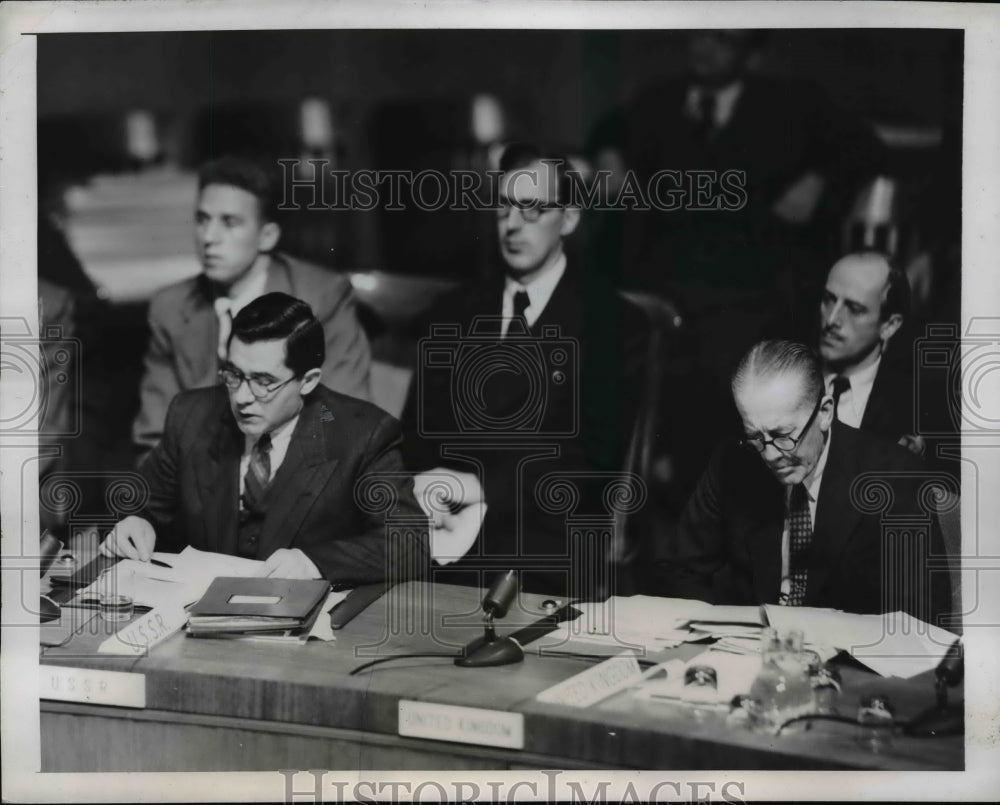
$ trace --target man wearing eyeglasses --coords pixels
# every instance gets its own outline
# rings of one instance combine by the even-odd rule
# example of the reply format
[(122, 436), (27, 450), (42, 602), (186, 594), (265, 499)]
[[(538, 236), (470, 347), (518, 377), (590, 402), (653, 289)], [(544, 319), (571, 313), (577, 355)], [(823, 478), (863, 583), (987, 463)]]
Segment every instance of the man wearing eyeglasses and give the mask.
[[(495, 226), (504, 273), (466, 285), (441, 297), (423, 318), (427, 362), (418, 367), (403, 416), (405, 463), (415, 472), (418, 494), (431, 487), (450, 490), (443, 501), (450, 509), (434, 519), (453, 526), (448, 539), (435, 530), (432, 554), (439, 564), (455, 566), (441, 576), (456, 584), (489, 584), (492, 572), (519, 569), (522, 589), (556, 595), (566, 595), (571, 561), (566, 516), (547, 512), (537, 499), (542, 478), (551, 474), (620, 473), (637, 401), (644, 337), (642, 313), (630, 310), (610, 284), (588, 272), (584, 260), (568, 258), (566, 244), (580, 223), (581, 210), (571, 205), (570, 165), (564, 156), (527, 143), (509, 145), (501, 158)], [(591, 503), (583, 493), (578, 516)], [(435, 338), (435, 330), (451, 334)]]
[(214, 385), (235, 316), (250, 301), (268, 292), (281, 292), (310, 301), (322, 325), (327, 345), (322, 377), (327, 387), (360, 399), (370, 399), (370, 348), (356, 314), (355, 299), (349, 280), (339, 273), (298, 259), (277, 250), (282, 231), (276, 219), (278, 202), (274, 176), (260, 164), (240, 158), (223, 157), (201, 167), (194, 221), (194, 239), (202, 274), (159, 291), (151, 300), (149, 314), (150, 340), (145, 357), (145, 371), (140, 387), (140, 409), (133, 426), (133, 440), (138, 458), (142, 460), (162, 437), (168, 403), (181, 391)]
[(394, 529), (387, 534), (385, 516), (361, 510), (355, 497), (356, 484), (367, 475), (394, 486), (394, 517), (424, 517), (412, 495), (412, 481), (401, 472), (399, 422), (373, 405), (329, 390), (320, 384), (325, 350), (323, 329), (307, 303), (281, 293), (270, 293), (253, 300), (234, 318), (227, 359), (220, 370), (221, 386), (180, 393), (168, 410), (164, 437), (140, 469), (149, 486), (149, 499), (141, 515), (121, 520), (102, 545), (102, 553), (149, 561), (154, 549), (177, 550), (184, 546), (264, 560), (259, 575), (303, 579), (322, 578), (344, 585), (384, 580), (391, 567), (394, 578), (420, 572), (426, 553), (425, 537), (413, 536), (404, 544)]
[[(947, 569), (931, 571), (929, 559), (946, 559), (937, 518), (923, 510), (915, 485), (921, 464), (899, 445), (834, 421), (832, 397), (826, 394), (820, 360), (808, 347), (788, 341), (763, 341), (754, 346), (742, 359), (732, 379), (732, 390), (746, 436), (739, 444), (724, 444), (716, 452), (682, 516), (675, 539), (663, 564), (667, 595), (736, 604), (776, 603), (874, 613), (903, 609), (929, 622), (949, 609), (950, 587)], [(924, 527), (895, 535), (904, 545), (883, 534), (882, 511), (872, 503), (872, 487), (866, 492), (865, 482), (892, 496), (892, 514), (921, 516)]]

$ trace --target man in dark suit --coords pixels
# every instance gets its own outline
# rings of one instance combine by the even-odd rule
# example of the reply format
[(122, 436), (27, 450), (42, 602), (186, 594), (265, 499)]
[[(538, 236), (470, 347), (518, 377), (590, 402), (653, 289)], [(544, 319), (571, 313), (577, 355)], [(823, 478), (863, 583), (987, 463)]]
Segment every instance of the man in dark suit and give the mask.
[[(679, 523), (676, 539), (663, 563), (667, 595), (738, 604), (779, 603), (870, 613), (905, 610), (929, 622), (949, 611), (950, 587), (947, 567), (931, 570), (929, 561), (946, 559), (936, 515), (919, 509), (923, 504), (918, 460), (896, 445), (833, 420), (833, 399), (824, 392), (820, 362), (806, 346), (786, 341), (765, 341), (754, 346), (741, 361), (731, 384), (746, 436), (741, 444), (724, 444), (714, 455)], [(906, 529), (890, 529), (884, 516), (908, 515)]]
[[(815, 285), (823, 268), (817, 244), (826, 244), (838, 228), (856, 191), (879, 172), (884, 160), (883, 148), (873, 130), (850, 111), (837, 105), (821, 87), (796, 77), (766, 75), (754, 69), (762, 54), (762, 33), (745, 30), (692, 31), (686, 38), (687, 65), (684, 73), (643, 89), (627, 104), (620, 122), (608, 125), (606, 139), (619, 140), (627, 168), (634, 170), (644, 189), (664, 170), (680, 171), (683, 179), (660, 182), (661, 206), (676, 189), (684, 194), (680, 208), (639, 210), (626, 216), (626, 270), (642, 286), (681, 302), (701, 343), (700, 363), (713, 373), (722, 392), (737, 359), (779, 320), (806, 284)], [(737, 171), (742, 193), (731, 197), (721, 191), (723, 173)]]
[[(509, 145), (502, 158), (496, 226), (505, 274), (442, 296), (425, 317), (421, 357), (403, 416), (406, 466), (416, 472), (419, 491), (448, 474), (457, 479), (446, 496), (451, 507), (434, 521), (467, 520), (452, 532), (465, 534), (456, 544), (432, 535), (434, 559), (470, 571), (448, 575), (454, 583), (486, 584), (492, 571), (519, 568), (524, 589), (559, 595), (569, 590), (571, 573), (582, 564), (575, 561), (567, 524), (570, 517), (604, 514), (601, 489), (621, 473), (634, 418), (645, 335), (641, 313), (627, 305), (610, 286), (567, 262), (563, 241), (577, 228), (581, 210), (567, 205), (571, 181), (566, 160), (526, 144)], [(557, 475), (580, 490), (579, 506), (562, 511), (551, 499)], [(593, 585), (582, 582), (574, 589), (592, 591)], [(479, 530), (485, 500), (485, 521)]]
[(914, 393), (911, 357), (896, 350), (887, 354), (889, 345), (909, 314), (911, 293), (907, 275), (890, 264), (886, 256), (876, 251), (846, 255), (834, 264), (827, 277), (821, 303), (819, 352), (823, 360), (825, 388), (833, 399), (836, 418), (847, 425), (879, 434), (906, 447), (918, 456), (924, 452), (924, 441), (914, 432)]
[[(416, 575), (426, 563), (426, 530), (416, 527), (405, 541), (394, 528), (387, 531), (387, 518), (424, 518), (412, 495), (412, 480), (401, 471), (399, 423), (373, 405), (332, 391), (320, 384), (325, 347), (322, 327), (306, 303), (284, 294), (270, 293), (251, 302), (235, 317), (227, 358), (219, 372), (223, 385), (181, 393), (169, 406), (164, 437), (140, 469), (149, 486), (149, 498), (141, 515), (122, 519), (101, 546), (104, 553), (148, 561), (155, 546), (173, 551), (186, 544), (202, 549), (264, 560), (261, 575), (289, 578), (324, 578), (343, 585)], [(364, 506), (363, 484), (365, 478), (392, 486), (388, 511)]]
[(214, 385), (233, 319), (244, 305), (266, 292), (281, 292), (310, 301), (325, 334), (326, 356), (322, 369), (325, 386), (360, 399), (369, 399), (370, 346), (357, 318), (353, 290), (346, 276), (276, 251), (281, 232), (276, 216), (277, 204), (274, 177), (257, 163), (230, 157), (206, 164), (199, 173), (199, 191), (195, 214), (195, 241), (202, 274), (159, 291), (151, 300), (149, 313), (150, 341), (145, 358), (145, 373), (140, 385), (140, 409), (133, 427), (133, 441), (141, 459), (161, 439), (167, 408), (175, 395), (184, 390)]

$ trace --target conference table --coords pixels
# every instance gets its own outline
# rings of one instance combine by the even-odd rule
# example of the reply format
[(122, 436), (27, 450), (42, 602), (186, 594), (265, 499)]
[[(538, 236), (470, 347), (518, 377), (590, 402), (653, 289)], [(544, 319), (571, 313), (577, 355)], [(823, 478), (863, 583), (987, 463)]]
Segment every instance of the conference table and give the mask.
[[(726, 724), (726, 712), (701, 709), (680, 702), (650, 703), (627, 689), (585, 708), (538, 701), (537, 694), (597, 664), (591, 659), (546, 651), (549, 637), (526, 644), (524, 661), (499, 667), (458, 668), (449, 657), (410, 657), (379, 664), (352, 676), (349, 671), (376, 657), (437, 651), (452, 654), (483, 633), (480, 589), (409, 581), (390, 590), (337, 632), (335, 641), (288, 644), (261, 640), (193, 638), (179, 631), (135, 657), (100, 654), (96, 648), (122, 625), (105, 622), (97, 612), (63, 607), (61, 620), (40, 628), (54, 645), (41, 648), (41, 771), (62, 772), (437, 769), (490, 770), (561, 769), (857, 769), (940, 770), (964, 768), (963, 736), (920, 738), (897, 734), (889, 747), (874, 751), (859, 744), (852, 725), (822, 722), (769, 737)], [(907, 720), (933, 702), (933, 672), (909, 679), (883, 678), (849, 662), (842, 667), (841, 713), (853, 714), (862, 696), (878, 693), (890, 696), (898, 719)], [(504, 636), (542, 617), (542, 596), (522, 594), (496, 628)], [(683, 645), (646, 657), (657, 662), (672, 656), (688, 659), (705, 646)], [(577, 650), (572, 640), (555, 648), (565, 653)]]

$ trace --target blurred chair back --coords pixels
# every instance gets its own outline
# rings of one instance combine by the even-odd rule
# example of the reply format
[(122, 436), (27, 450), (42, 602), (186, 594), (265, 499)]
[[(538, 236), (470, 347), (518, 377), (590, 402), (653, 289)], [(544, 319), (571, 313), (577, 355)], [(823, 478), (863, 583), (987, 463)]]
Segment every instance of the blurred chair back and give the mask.
[[(638, 476), (648, 489), (651, 485), (654, 446), (659, 422), (664, 371), (668, 350), (684, 323), (677, 307), (671, 302), (659, 296), (635, 291), (623, 291), (620, 295), (644, 317), (648, 325), (648, 336), (643, 364), (645, 368), (634, 422), (622, 470)], [(615, 593), (621, 595), (634, 594), (640, 586), (637, 571), (640, 558), (647, 553), (655, 536), (648, 500), (646, 505), (634, 514), (621, 513), (617, 516), (613, 554), (619, 586)]]

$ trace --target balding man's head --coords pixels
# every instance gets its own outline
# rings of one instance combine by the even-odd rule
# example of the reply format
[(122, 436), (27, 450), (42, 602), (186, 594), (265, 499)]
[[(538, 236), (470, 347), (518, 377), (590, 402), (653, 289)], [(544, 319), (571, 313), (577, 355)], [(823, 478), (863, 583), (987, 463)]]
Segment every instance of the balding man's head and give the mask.
[(828, 275), (821, 304), (821, 332), (819, 350), (825, 362), (837, 372), (868, 365), (878, 357), (885, 345), (900, 327), (909, 308), (910, 288), (905, 275), (891, 265), (886, 256), (876, 252), (863, 252), (845, 256), (835, 263)]

